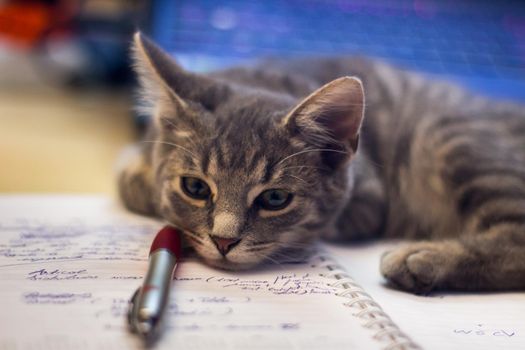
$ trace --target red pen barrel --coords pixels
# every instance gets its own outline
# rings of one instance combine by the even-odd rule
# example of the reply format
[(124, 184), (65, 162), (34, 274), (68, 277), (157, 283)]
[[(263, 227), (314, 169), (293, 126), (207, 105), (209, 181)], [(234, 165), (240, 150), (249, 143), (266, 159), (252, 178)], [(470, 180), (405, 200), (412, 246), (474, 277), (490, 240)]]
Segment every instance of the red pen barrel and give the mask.
[(158, 249), (150, 255), (148, 270), (143, 285), (140, 290), (137, 300), (139, 307), (137, 311), (137, 327), (139, 331), (144, 334), (149, 334), (161, 319), (167, 307), (171, 284), (177, 261), (176, 257), (172, 253), (165, 249)]
[(167, 307), (170, 291), (171, 284), (178, 260), (181, 253), (181, 242), (179, 232), (171, 227), (167, 226), (158, 233), (153, 242), (150, 251), (148, 269), (142, 285), (133, 303), (133, 307), (130, 313), (130, 323), (134, 329), (144, 336), (149, 337), (157, 330), (160, 322)]

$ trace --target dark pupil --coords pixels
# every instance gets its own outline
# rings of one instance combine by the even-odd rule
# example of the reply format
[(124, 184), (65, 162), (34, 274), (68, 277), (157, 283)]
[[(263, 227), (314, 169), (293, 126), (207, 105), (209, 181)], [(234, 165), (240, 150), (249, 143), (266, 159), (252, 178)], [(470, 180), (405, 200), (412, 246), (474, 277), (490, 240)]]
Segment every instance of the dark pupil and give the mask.
[(267, 197), (268, 197), (267, 200), (269, 204), (273, 206), (277, 206), (281, 205), (285, 202), (286, 198), (285, 194), (281, 191), (270, 191)]
[(196, 178), (185, 177), (181, 180), (183, 180), (183, 189), (191, 196), (198, 199), (204, 199), (208, 197), (210, 193), (209, 187), (202, 181)]

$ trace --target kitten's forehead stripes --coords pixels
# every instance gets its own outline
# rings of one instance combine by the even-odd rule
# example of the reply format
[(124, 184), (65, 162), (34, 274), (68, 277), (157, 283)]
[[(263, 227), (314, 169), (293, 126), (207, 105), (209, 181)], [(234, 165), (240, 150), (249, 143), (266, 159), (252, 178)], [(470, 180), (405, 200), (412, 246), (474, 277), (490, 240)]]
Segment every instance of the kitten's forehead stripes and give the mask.
[(185, 166), (190, 168), (194, 169), (198, 167), (197, 160), (190, 156), (186, 154), (184, 154), (183, 157), (183, 159)]
[(202, 152), (200, 166), (202, 170), (202, 172), (206, 175), (211, 175), (209, 174), (210, 156), (210, 152)]
[(222, 148), (222, 144), (216, 140), (211, 148), (211, 149), (214, 153), (216, 161), (217, 167), (219, 169), (224, 169), (226, 166), (226, 164)]

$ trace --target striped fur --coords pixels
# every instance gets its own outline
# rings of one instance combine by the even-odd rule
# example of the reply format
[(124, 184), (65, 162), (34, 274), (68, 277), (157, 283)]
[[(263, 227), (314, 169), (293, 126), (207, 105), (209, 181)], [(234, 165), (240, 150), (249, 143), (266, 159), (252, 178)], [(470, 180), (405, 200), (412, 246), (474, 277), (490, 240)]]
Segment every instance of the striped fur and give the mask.
[[(247, 268), (264, 261), (280, 261), (302, 255), (317, 237), (341, 240), (360, 240), (380, 237), (416, 239), (420, 241), (385, 254), (381, 262), (381, 272), (396, 287), (421, 294), (438, 289), (465, 290), (498, 290), (525, 289), (525, 116), (521, 106), (486, 100), (442, 82), (430, 82), (415, 74), (400, 71), (381, 63), (359, 58), (268, 60), (257, 67), (228, 69), (203, 76), (192, 75), (183, 71), (147, 39), (137, 36), (135, 45), (138, 67), (147, 89), (164, 89), (162, 95), (150, 93), (149, 110), (154, 122), (142, 150), (121, 174), (120, 188), (121, 196), (130, 209), (147, 214), (161, 216), (184, 229), (195, 250), (210, 264), (232, 269)], [(253, 207), (253, 198), (268, 188), (286, 188), (295, 194), (292, 204), (282, 212), (266, 213)], [(205, 179), (214, 194), (207, 203), (193, 203), (179, 190), (180, 176), (189, 174)], [(222, 258), (208, 236), (220, 231), (221, 237), (240, 237), (242, 242)], [(335, 79), (349, 75), (360, 77), (366, 93), (366, 114), (361, 128), (363, 101), (360, 82), (352, 78)]]

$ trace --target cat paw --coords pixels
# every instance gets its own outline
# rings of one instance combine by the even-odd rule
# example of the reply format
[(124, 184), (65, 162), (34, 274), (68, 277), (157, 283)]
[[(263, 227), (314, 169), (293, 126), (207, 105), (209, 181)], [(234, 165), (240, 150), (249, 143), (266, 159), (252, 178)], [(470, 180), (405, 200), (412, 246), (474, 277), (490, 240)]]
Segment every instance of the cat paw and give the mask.
[(383, 254), (380, 265), (380, 270), (383, 276), (395, 287), (418, 294), (425, 294), (439, 287), (446, 278), (455, 267), (455, 261), (457, 261), (457, 251), (456, 247), (441, 243), (415, 243)]

